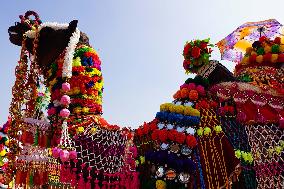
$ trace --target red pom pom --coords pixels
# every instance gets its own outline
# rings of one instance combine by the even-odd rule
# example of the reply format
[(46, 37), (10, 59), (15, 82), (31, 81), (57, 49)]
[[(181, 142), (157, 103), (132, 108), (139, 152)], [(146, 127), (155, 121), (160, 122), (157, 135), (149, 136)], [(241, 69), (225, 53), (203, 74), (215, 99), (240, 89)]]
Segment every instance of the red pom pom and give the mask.
[(197, 144), (197, 142), (196, 138), (192, 135), (188, 135), (186, 138), (186, 142), (187, 144), (190, 148), (194, 148)]
[(166, 142), (167, 138), (168, 138), (167, 135), (168, 134), (167, 130), (163, 129), (165, 130), (159, 130), (158, 134), (159, 132), (158, 137), (161, 142)]
[(175, 130), (173, 129), (169, 131), (168, 132), (168, 139), (172, 141), (175, 141), (176, 137), (176, 135), (179, 133)]
[(281, 43), (281, 38), (280, 37), (276, 37), (274, 40), (274, 43), (279, 44)]
[(153, 121), (150, 125), (150, 130), (152, 131), (156, 129), (157, 129), (157, 124), (154, 122)]
[(278, 62), (284, 62), (284, 54), (279, 54), (278, 57)]
[(186, 44), (186, 46), (184, 48), (183, 55), (186, 55), (191, 47), (190, 43)]
[(191, 52), (191, 56), (194, 58), (198, 58), (200, 56), (201, 50), (199, 47), (193, 47)]
[(271, 58), (272, 54), (270, 53), (266, 53), (268, 54), (263, 55), (263, 61), (266, 62), (270, 62), (271, 60)]
[(265, 36), (261, 36), (259, 39), (259, 43), (260, 41), (261, 43), (265, 41), (266, 41), (267, 38)]
[(180, 144), (184, 143), (185, 139), (186, 139), (186, 135), (183, 133), (178, 133), (178, 135), (176, 137), (176, 142)]
[(154, 140), (154, 141), (158, 139), (159, 131), (160, 130), (154, 130), (151, 136), (152, 140)]
[(252, 63), (256, 62), (256, 59), (257, 55), (255, 54), (251, 55), (249, 58), (249, 62)]
[(203, 49), (205, 49), (207, 47), (207, 43), (203, 42), (200, 43), (200, 48)]

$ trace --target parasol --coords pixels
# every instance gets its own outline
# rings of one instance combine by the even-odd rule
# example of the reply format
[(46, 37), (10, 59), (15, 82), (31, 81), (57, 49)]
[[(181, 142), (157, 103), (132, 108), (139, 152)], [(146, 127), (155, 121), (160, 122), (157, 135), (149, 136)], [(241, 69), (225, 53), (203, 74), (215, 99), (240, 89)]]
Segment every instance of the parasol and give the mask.
[(250, 47), (254, 41), (258, 40), (260, 36), (265, 36), (270, 39), (279, 36), (283, 36), (282, 31), (282, 24), (281, 24), (275, 19), (270, 19), (268, 20), (256, 22), (248, 22), (242, 25), (226, 37), (220, 41), (216, 44), (219, 49), (221, 53), (221, 59), (223, 60), (227, 60), (235, 62), (240, 62), (247, 47)]

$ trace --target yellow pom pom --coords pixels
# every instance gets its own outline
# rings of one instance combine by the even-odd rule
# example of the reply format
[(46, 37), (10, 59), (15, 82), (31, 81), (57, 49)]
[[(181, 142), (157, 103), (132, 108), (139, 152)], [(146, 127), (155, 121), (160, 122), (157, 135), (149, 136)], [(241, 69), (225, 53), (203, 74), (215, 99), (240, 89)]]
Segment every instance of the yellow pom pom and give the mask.
[(276, 63), (278, 59), (278, 54), (272, 54), (271, 58), (271, 62), (274, 63)]
[(0, 156), (2, 156), (2, 157), (6, 155), (6, 150), (4, 149), (0, 152)]
[(167, 111), (167, 105), (165, 104), (161, 104), (160, 107), (160, 111)]
[(280, 45), (280, 48), (279, 49), (281, 53), (284, 53), (284, 45)]
[(166, 189), (166, 182), (165, 182), (162, 180), (157, 180), (156, 183), (156, 189)]
[(81, 113), (82, 109), (83, 108), (78, 107), (74, 109), (74, 112), (77, 114)]
[(271, 51), (271, 47), (267, 45), (267, 46), (264, 47), (265, 54), (266, 53), (270, 53)]
[(51, 157), (52, 155), (52, 149), (50, 148), (48, 148), (48, 153)]
[(251, 55), (257, 55), (257, 54), (254, 50), (253, 52), (252, 50)]
[(175, 112), (175, 106), (173, 104), (169, 105), (169, 108), (168, 108), (170, 112)]
[(184, 115), (188, 115), (187, 116), (191, 115), (191, 112), (193, 108), (189, 106), (185, 106), (184, 109)]
[(83, 107), (82, 110), (83, 113), (88, 113), (89, 112), (89, 108), (87, 107)]
[(184, 106), (180, 105), (179, 105), (175, 107), (175, 112), (181, 114), (185, 113), (184, 112)]
[(97, 130), (97, 128), (93, 127), (90, 129), (90, 133), (93, 134), (95, 134)]
[(256, 58), (256, 62), (258, 63), (262, 63), (263, 61), (263, 56), (262, 55), (258, 55)]
[(145, 157), (144, 156), (140, 156), (140, 163), (143, 164), (145, 163)]
[(242, 61), (241, 62), (242, 65), (247, 65), (249, 62), (249, 57), (243, 57)]
[(252, 47), (248, 47), (247, 49), (246, 47), (246, 54), (250, 54), (253, 50), (253, 48)]
[(73, 94), (75, 94), (75, 95), (80, 93), (80, 88), (79, 87), (75, 87), (73, 90)]
[(84, 127), (79, 127), (78, 126), (77, 131), (79, 134), (84, 132)]
[(191, 114), (193, 116), (200, 116), (200, 114), (199, 110), (195, 109), (192, 109)]
[(9, 140), (7, 140), (6, 142), (5, 140), (5, 145), (8, 146), (9, 144)]
[(81, 61), (80, 57), (75, 57), (77, 58), (73, 59), (72, 65), (73, 67), (80, 66), (81, 66)]

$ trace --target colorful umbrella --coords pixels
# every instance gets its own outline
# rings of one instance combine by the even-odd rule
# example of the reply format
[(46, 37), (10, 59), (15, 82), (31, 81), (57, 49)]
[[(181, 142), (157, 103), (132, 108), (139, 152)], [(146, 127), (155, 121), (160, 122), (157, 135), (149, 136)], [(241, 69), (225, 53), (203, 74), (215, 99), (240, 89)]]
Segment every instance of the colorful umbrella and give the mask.
[(283, 36), (282, 31), (282, 24), (280, 24), (277, 20), (273, 19), (268, 20), (256, 22), (248, 22), (244, 24), (239, 27), (225, 38), (220, 41), (216, 44), (218, 47), (221, 53), (221, 59), (236, 62), (240, 62), (247, 47), (250, 47), (254, 41), (258, 40), (260, 36), (265, 36), (268, 38), (274, 38), (278, 36)]

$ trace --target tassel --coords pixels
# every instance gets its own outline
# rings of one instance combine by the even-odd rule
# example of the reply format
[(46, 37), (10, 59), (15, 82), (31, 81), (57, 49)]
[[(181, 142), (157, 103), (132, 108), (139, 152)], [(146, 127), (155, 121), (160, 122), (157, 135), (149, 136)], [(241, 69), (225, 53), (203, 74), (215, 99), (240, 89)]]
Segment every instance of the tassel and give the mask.
[(72, 187), (75, 187), (77, 183), (76, 174), (77, 168), (73, 168), (72, 171), (70, 179), (71, 177), (71, 183), (70, 183)]
[(83, 175), (82, 173), (79, 174), (80, 178), (78, 184), (78, 189), (85, 189), (85, 184), (84, 180)]
[(86, 189), (91, 189), (91, 181), (92, 177), (90, 176), (87, 177), (88, 180), (86, 184)]
[(111, 189), (111, 185), (112, 185), (109, 181), (107, 184), (107, 189)]
[(119, 183), (121, 188), (124, 188), (125, 186), (125, 175), (124, 174), (120, 174), (120, 183)]
[(115, 181), (114, 183), (115, 187), (114, 189), (119, 189), (120, 188), (119, 185), (119, 181)]
[(60, 167), (60, 182), (65, 183), (65, 179), (66, 181), (65, 176), (65, 167), (66, 166), (62, 165)]
[(132, 178), (133, 178), (131, 183), (132, 183), (130, 188), (133, 189), (139, 189), (139, 173), (137, 172), (133, 172), (132, 174)]
[(15, 185), (18, 186), (19, 186), (21, 182), (21, 178), (23, 174), (22, 175), (22, 171), (18, 170), (16, 173), (15, 181)]
[(131, 186), (131, 175), (129, 174), (127, 174), (127, 176), (125, 180), (125, 188), (128, 189), (132, 189)]
[(93, 189), (100, 189), (99, 184), (99, 180), (96, 179), (94, 182), (95, 184), (95, 188)]
[(107, 182), (108, 181), (103, 181), (102, 184), (103, 184), (101, 189), (108, 189), (106, 188)]
[(91, 184), (89, 178), (86, 184), (86, 189), (91, 189)]

